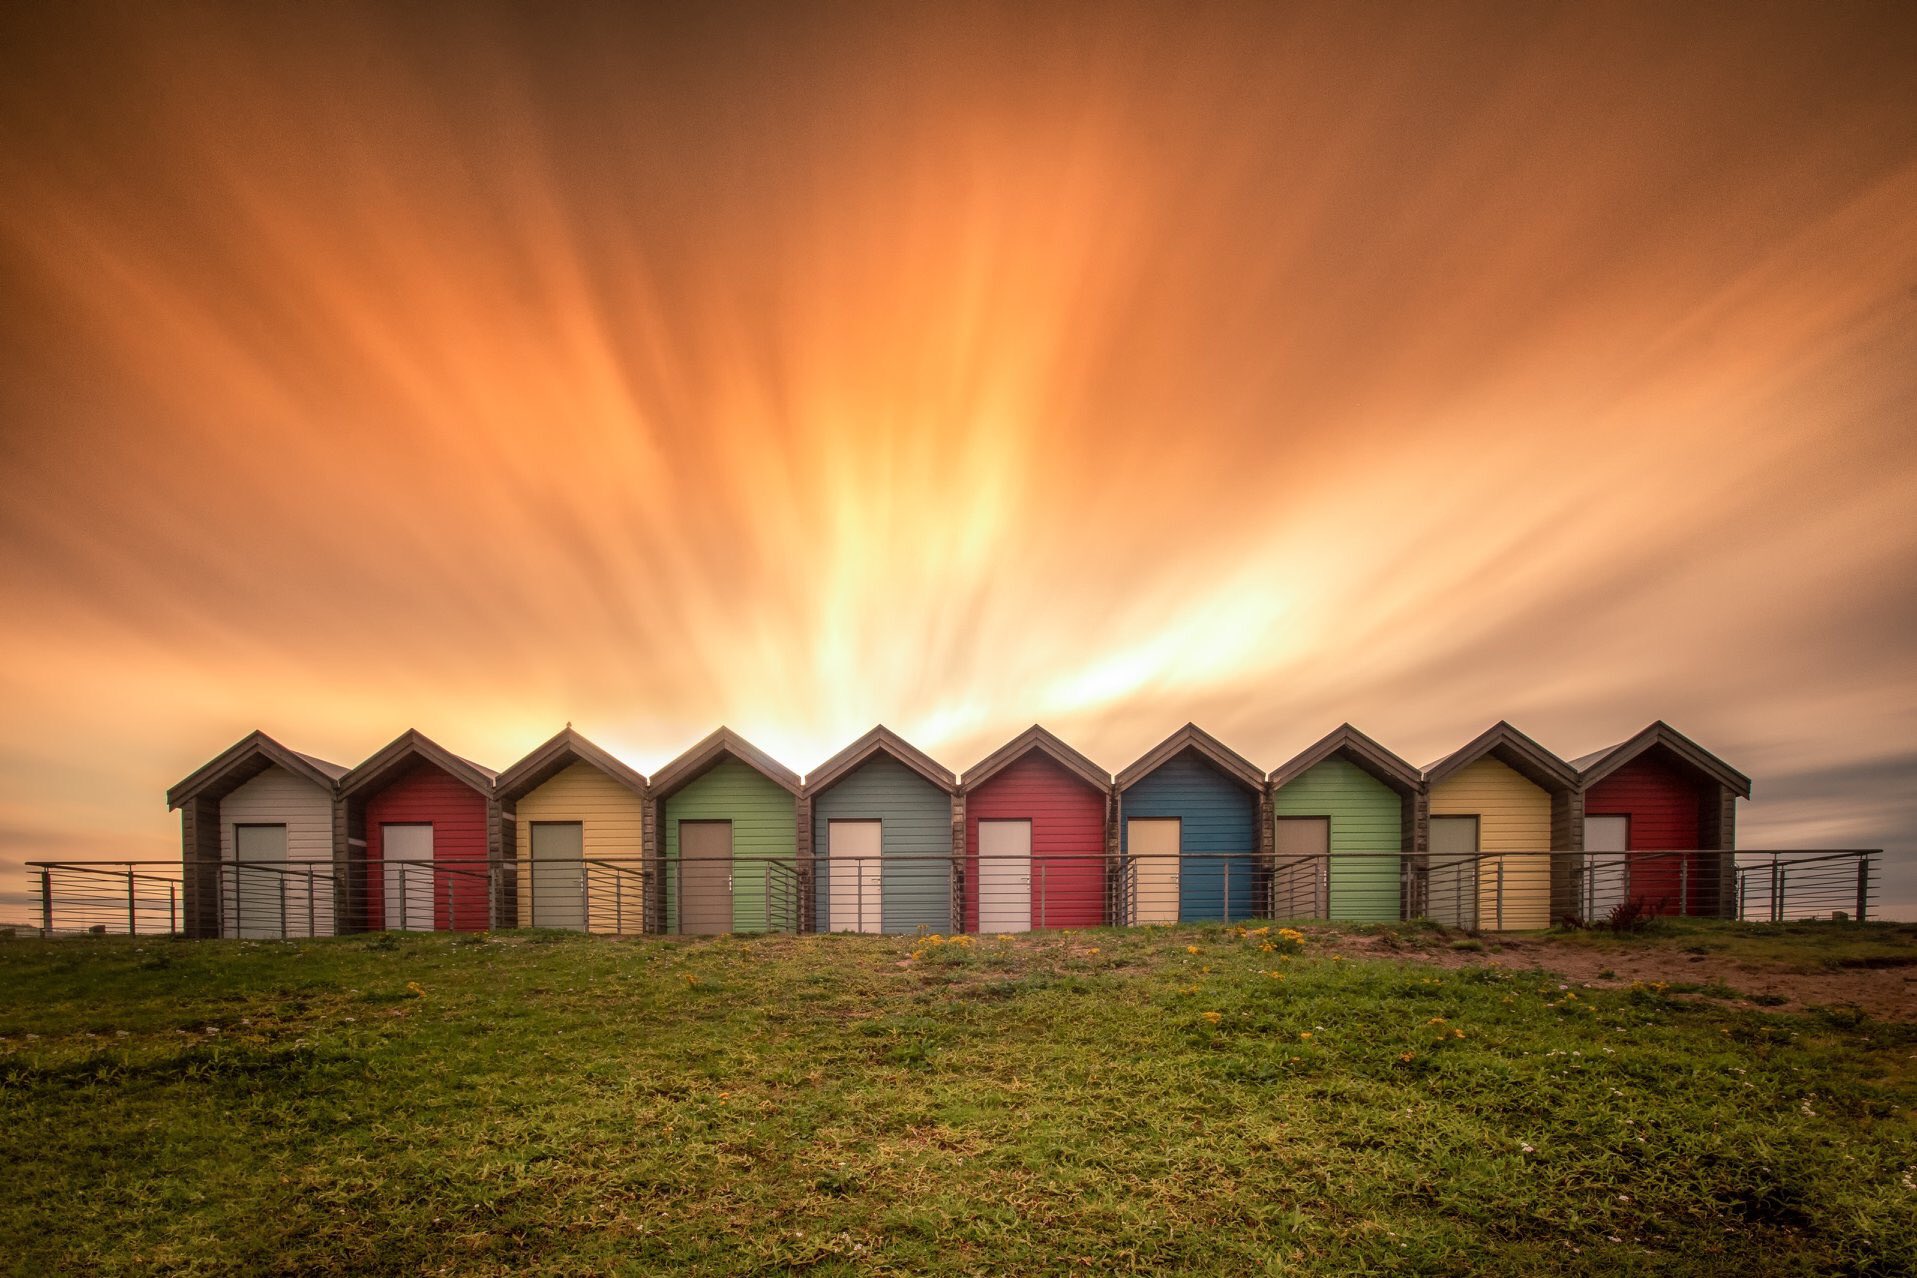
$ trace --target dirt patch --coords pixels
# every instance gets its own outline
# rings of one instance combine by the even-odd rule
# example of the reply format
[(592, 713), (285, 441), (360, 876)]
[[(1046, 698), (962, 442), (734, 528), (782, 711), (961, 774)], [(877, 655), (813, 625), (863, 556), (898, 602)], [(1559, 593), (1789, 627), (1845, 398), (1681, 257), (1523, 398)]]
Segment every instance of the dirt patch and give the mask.
[[(1636, 982), (1723, 987), (1736, 993), (1733, 1005), (1774, 1011), (1802, 1011), (1819, 1006), (1853, 1006), (1881, 1020), (1917, 1021), (1917, 957), (1908, 962), (1880, 960), (1818, 972), (1795, 971), (1711, 954), (1692, 954), (1672, 947), (1647, 944), (1644, 949), (1597, 949), (1540, 938), (1432, 937), (1327, 933), (1314, 936), (1308, 950), (1420, 962), (1448, 968), (1488, 966), (1514, 970), (1544, 970), (1587, 988), (1627, 988)], [(1675, 997), (1709, 997), (1672, 991)]]

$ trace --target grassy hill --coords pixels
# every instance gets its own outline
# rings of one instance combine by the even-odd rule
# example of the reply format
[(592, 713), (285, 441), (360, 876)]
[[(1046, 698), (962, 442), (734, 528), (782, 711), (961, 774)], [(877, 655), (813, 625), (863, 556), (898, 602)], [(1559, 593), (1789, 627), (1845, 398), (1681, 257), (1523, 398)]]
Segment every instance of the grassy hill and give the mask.
[[(1503, 956), (1419, 928), (1309, 931), (1296, 943), (1273, 929), (1157, 928), (1005, 938), (793, 937), (624, 941), (535, 933), (210, 943), (118, 938), (0, 942), (0, 1263), (23, 1273), (540, 1273), (767, 1272), (1101, 1273), (1119, 1270), (1243, 1273), (1917, 1273), (1917, 1027), (1839, 1007), (1781, 1013), (1683, 993), (1677, 981), (1596, 988), (1544, 974), (1549, 947)], [(1683, 955), (1704, 935), (1770, 962), (1816, 967), (1828, 953), (1888, 969), (1913, 955), (1911, 930), (1831, 925), (1771, 932), (1690, 926), (1660, 938), (1607, 945)], [(1420, 948), (1471, 961), (1442, 967), (1416, 961)]]

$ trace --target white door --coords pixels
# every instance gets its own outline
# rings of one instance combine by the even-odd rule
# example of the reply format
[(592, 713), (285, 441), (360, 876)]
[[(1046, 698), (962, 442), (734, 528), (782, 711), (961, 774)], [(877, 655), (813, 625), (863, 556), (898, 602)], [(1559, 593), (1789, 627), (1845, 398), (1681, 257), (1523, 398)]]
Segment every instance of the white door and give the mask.
[(826, 867), (829, 883), (829, 930), (837, 932), (880, 932), (882, 928), (881, 860), (882, 828), (878, 820), (828, 821)]
[(1475, 815), (1433, 816), (1430, 820), (1430, 850), (1426, 888), (1426, 916), (1449, 926), (1470, 928), (1478, 926), (1477, 893), (1478, 878), (1479, 818)]
[(1177, 923), (1180, 915), (1180, 875), (1181, 823), (1179, 819), (1135, 818), (1127, 820), (1127, 851), (1130, 870), (1130, 921), (1135, 924)]
[[(1626, 859), (1622, 854), (1628, 848), (1629, 816), (1587, 816), (1584, 820), (1584, 846), (1587, 854), (1580, 880), (1580, 894), (1585, 921), (1608, 918), (1615, 907), (1625, 901), (1628, 891)], [(1587, 855), (1592, 853), (1621, 855)]]
[(381, 853), (383, 868), (383, 923), (386, 930), (432, 931), (434, 926), (433, 830), (431, 824), (383, 824)]
[(285, 824), (238, 824), (234, 826), (234, 864), (230, 868), (231, 879), (227, 886), (227, 935), (250, 938), (279, 938), (301, 930), (298, 919), (287, 920), (288, 899), (284, 871), (287, 853), (287, 830)]
[(1272, 917), (1276, 919), (1331, 918), (1329, 906), (1329, 861), (1330, 817), (1281, 817), (1275, 819), (1272, 900)]
[(1025, 932), (1031, 929), (1031, 868), (1032, 834), (1030, 820), (980, 820), (978, 824), (980, 856), (978, 882), (979, 924), (981, 932)]
[(529, 876), (530, 922), (532, 927), (580, 930), (587, 929), (586, 882), (583, 861), (583, 822), (532, 822), (530, 828), (530, 848), (532, 863)]

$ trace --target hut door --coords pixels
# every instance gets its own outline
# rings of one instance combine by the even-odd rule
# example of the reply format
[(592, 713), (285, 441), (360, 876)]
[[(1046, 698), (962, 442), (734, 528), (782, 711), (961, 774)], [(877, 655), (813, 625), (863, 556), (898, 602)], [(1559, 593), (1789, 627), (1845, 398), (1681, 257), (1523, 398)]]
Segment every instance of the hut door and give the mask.
[(533, 927), (585, 930), (587, 926), (583, 856), (583, 824), (579, 822), (532, 822), (531, 827), (531, 865), (529, 874), (530, 918)]
[(1478, 883), (1479, 819), (1476, 815), (1456, 816), (1434, 816), (1430, 820), (1430, 850), (1426, 888), (1426, 916), (1445, 925), (1470, 928), (1478, 926)]
[(1130, 921), (1136, 924), (1175, 923), (1179, 920), (1181, 820), (1133, 818), (1127, 821), (1127, 850), (1130, 863)]
[[(250, 938), (285, 937), (288, 904), (283, 871), (287, 853), (287, 830), (285, 824), (240, 824), (234, 826), (234, 861), (227, 884), (227, 935)], [(304, 890), (297, 899), (304, 905)]]
[(733, 837), (731, 820), (681, 820), (679, 826), (680, 931), (687, 934), (722, 935), (733, 931), (732, 877)]
[(381, 828), (381, 856), (383, 868), (383, 925), (388, 930), (434, 931), (434, 857), (433, 826), (423, 824), (384, 824)]
[(876, 820), (828, 821), (827, 859), (826, 866), (829, 879), (830, 931), (881, 932), (881, 822)]
[(1030, 820), (980, 820), (978, 824), (980, 856), (978, 882), (979, 930), (986, 933), (1030, 931), (1032, 915), (1032, 887), (1031, 878), (1032, 828)]
[(1330, 817), (1278, 817), (1275, 822), (1272, 917), (1279, 919), (1329, 918), (1329, 865)]
[[(1620, 855), (1586, 855), (1580, 876), (1579, 894), (1584, 920), (1608, 918), (1614, 908), (1625, 900), (1627, 893), (1626, 857)], [(1628, 846), (1629, 816), (1587, 816), (1584, 821), (1584, 847), (1587, 853), (1605, 854), (1625, 852)]]

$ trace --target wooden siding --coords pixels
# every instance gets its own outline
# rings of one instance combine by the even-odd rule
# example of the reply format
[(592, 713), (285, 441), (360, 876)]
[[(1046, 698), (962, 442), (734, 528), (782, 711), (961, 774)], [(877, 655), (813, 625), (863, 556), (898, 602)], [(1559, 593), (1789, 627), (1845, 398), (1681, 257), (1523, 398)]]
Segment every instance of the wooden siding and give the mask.
[[(1480, 850), (1487, 853), (1541, 853), (1551, 845), (1552, 803), (1548, 793), (1497, 759), (1481, 758), (1431, 786), (1429, 815), (1478, 815)], [(1488, 857), (1479, 865), (1479, 926), (1488, 929), (1499, 928), (1498, 871), (1502, 865), (1502, 926), (1505, 930), (1543, 928), (1551, 924), (1551, 869), (1548, 855)]]
[[(1703, 848), (1703, 814), (1719, 786), (1702, 782), (1693, 769), (1678, 766), (1654, 753), (1645, 753), (1618, 768), (1589, 789), (1584, 796), (1585, 814), (1629, 817), (1627, 849), (1631, 852), (1688, 851)], [(1629, 858), (1628, 896), (1656, 913), (1674, 914), (1684, 904), (1690, 914), (1713, 915), (1720, 910), (1717, 858), (1695, 856), (1680, 858)]]
[(1034, 927), (1100, 926), (1106, 918), (1105, 835), (1108, 791), (1094, 787), (1041, 752), (1032, 751), (965, 794), (966, 873), (965, 930), (978, 930), (978, 824), (981, 819), (1029, 819), (1032, 823), (1032, 918)]
[[(815, 859), (815, 931), (829, 928), (828, 822), (835, 820), (877, 820), (881, 822), (881, 930), (890, 933), (910, 933), (921, 927), (941, 933), (951, 926), (950, 820), (952, 803), (948, 793), (896, 759), (883, 753), (875, 755), (810, 799)], [(911, 858), (884, 865), (883, 858)]]
[(364, 881), (370, 927), (384, 927), (383, 876), (379, 865), (382, 855), (382, 825), (390, 823), (426, 823), (432, 826), (435, 863), (460, 866), (463, 872), (434, 877), (434, 926), (436, 930), (484, 930), (490, 925), (486, 880), (489, 804), (487, 798), (436, 766), (420, 762), (375, 793), (366, 796), (364, 806), (367, 872)]
[[(333, 848), (333, 799), (330, 787), (322, 787), (279, 766), (270, 766), (224, 796), (220, 801), (219, 858), (224, 864), (236, 860), (236, 824), (277, 824), (286, 826), (286, 861), (313, 863), (323, 877), (311, 880), (297, 875), (269, 880), (259, 875), (245, 903), (250, 909), (257, 897), (270, 896), (288, 911), (287, 929), (299, 933), (327, 934), (333, 930), (333, 890), (331, 879)], [(230, 917), (234, 910), (230, 903), (225, 909)], [(223, 880), (230, 888), (233, 879)]]
[(732, 823), (733, 875), (733, 927), (741, 933), (766, 930), (766, 858), (796, 865), (798, 847), (795, 797), (779, 784), (735, 758), (728, 757), (669, 796), (662, 804), (667, 929), (677, 931), (677, 897), (674, 868), (679, 854), (679, 822), (683, 820), (728, 820)]
[[(513, 823), (516, 857), (523, 863), (531, 858), (531, 825), (536, 822), (579, 822), (582, 827), (582, 855), (586, 858), (604, 858), (619, 865), (587, 870), (587, 929), (596, 932), (639, 932), (643, 929), (644, 895), (640, 873), (644, 851), (644, 800), (629, 787), (588, 763), (575, 762), (518, 799)], [(521, 863), (517, 877), (517, 917), (524, 926), (533, 920), (532, 877)]]
[[(1403, 848), (1403, 796), (1348, 759), (1337, 755), (1319, 762), (1272, 794), (1273, 817), (1324, 817), (1330, 820), (1329, 918), (1354, 922), (1389, 922), (1401, 917), (1401, 875), (1399, 854)], [(1393, 854), (1339, 858), (1338, 853)]]
[(1258, 795), (1227, 776), (1193, 750), (1177, 754), (1134, 783), (1120, 795), (1119, 852), (1129, 852), (1129, 822), (1133, 819), (1176, 818), (1180, 820), (1178, 909), (1180, 922), (1242, 920), (1257, 914), (1256, 872), (1258, 844)]

